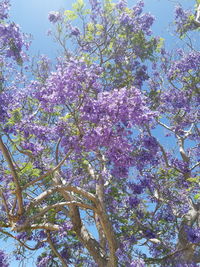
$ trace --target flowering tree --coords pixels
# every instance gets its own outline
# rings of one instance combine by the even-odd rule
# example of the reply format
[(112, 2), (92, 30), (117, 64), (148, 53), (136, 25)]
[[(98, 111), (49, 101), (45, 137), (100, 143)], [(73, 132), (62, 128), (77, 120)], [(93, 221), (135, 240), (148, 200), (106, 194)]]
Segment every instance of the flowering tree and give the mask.
[[(143, 13), (143, 2), (139, 1), (135, 6), (129, 8), (125, 0), (119, 2), (90, 0), (90, 10), (82, 0), (75, 2), (71, 11), (49, 13), (49, 19), (55, 26), (54, 38), (63, 47), (63, 52), (54, 64), (46, 57), (42, 56), (37, 63), (30, 65), (25, 51), (28, 47), (28, 43), (16, 24), (9, 22), (7, 12), (9, 5), (8, 0), (2, 0), (0, 4), (0, 143), (1, 216), (0, 225), (1, 238), (14, 238), (17, 244), (16, 253), (18, 261), (22, 261), (28, 251), (40, 250), (41, 254), (37, 260), (37, 266), (97, 266), (101, 267), (130, 266), (197, 266), (200, 261), (199, 247), (200, 243), (200, 207), (199, 145), (200, 64), (200, 53), (192, 42), (191, 36), (199, 29), (199, 9), (197, 0), (196, 12), (185, 11), (181, 6), (177, 6), (175, 20), (176, 32), (187, 44), (173, 52), (164, 49), (163, 39), (152, 35), (151, 29), (154, 19), (149, 13)], [(1, 250), (0, 255), (1, 266), (8, 266), (5, 254)], [(79, 28), (75, 26), (78, 21)]]

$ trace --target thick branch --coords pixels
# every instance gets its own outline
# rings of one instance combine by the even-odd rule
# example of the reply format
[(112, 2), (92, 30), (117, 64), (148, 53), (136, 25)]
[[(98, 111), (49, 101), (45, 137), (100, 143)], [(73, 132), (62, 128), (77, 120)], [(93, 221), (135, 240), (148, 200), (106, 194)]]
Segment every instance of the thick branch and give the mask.
[(19, 184), (19, 179), (13, 163), (9, 152), (5, 145), (4, 144), (1, 137), (0, 138), (0, 150), (2, 151), (3, 155), (6, 160), (11, 171), (16, 188), (16, 194), (18, 201), (18, 213), (20, 216), (23, 212), (23, 203), (22, 192), (21, 188)]
[(41, 229), (53, 231), (58, 231), (60, 230), (60, 226), (55, 224), (48, 223), (36, 224), (32, 224), (30, 225), (25, 223), (25, 224), (17, 226), (16, 224), (12, 229), (13, 230), (19, 232), (24, 231), (22, 230), (33, 229), (31, 230), (37, 229)]
[(190, 198), (189, 200), (188, 198), (189, 210), (184, 216), (181, 223), (179, 231), (177, 247), (177, 250), (184, 250), (184, 254), (183, 252), (182, 255), (179, 255), (179, 259), (184, 261), (185, 262), (191, 262), (193, 259), (195, 251), (196, 245), (189, 242), (187, 236), (187, 227), (191, 227), (198, 218), (198, 208), (193, 202)]
[(79, 194), (83, 197), (87, 198), (87, 199), (92, 201), (95, 204), (97, 200), (96, 200), (95, 196), (91, 193), (89, 193), (83, 189), (81, 189), (81, 188), (68, 185), (66, 186), (61, 185), (57, 185), (47, 190), (42, 193), (32, 201), (30, 203), (28, 209), (35, 205), (39, 203), (43, 200), (48, 196), (56, 192), (61, 191), (59, 190), (73, 192)]
[[(94, 237), (92, 236), (83, 223), (80, 216), (79, 209), (78, 207), (74, 205), (70, 205), (69, 208), (69, 216), (73, 225), (73, 229), (76, 233), (77, 236), (79, 240), (86, 248), (94, 259), (96, 263), (97, 263), (99, 267), (105, 267), (107, 266), (107, 262), (106, 253), (101, 247)], [(81, 194), (86, 197), (87, 196), (93, 201), (96, 203), (97, 201), (93, 194), (91, 194), (79, 188), (74, 187), (70, 186), (67, 186), (67, 188), (74, 189), (70, 191)], [(59, 186), (59, 191), (63, 196), (66, 201), (73, 201), (73, 198), (70, 193), (65, 190), (65, 186)], [(55, 181), (59, 180), (55, 178)], [(60, 183), (62, 183), (62, 180), (60, 180)], [(57, 175), (59, 175), (58, 172)]]
[[(105, 236), (107, 238), (110, 253), (109, 264), (110, 267), (114, 267), (117, 266), (117, 258), (115, 254), (116, 251), (118, 247), (117, 240), (114, 231), (110, 222), (107, 216), (105, 207), (104, 198), (104, 186), (103, 177), (100, 175), (95, 175), (95, 172), (93, 168), (89, 163), (88, 165), (88, 171), (92, 178), (96, 180), (96, 193), (98, 200), (96, 219), (96, 223), (98, 231), (99, 231), (100, 239), (100, 243), (104, 248), (105, 244)], [(102, 155), (99, 155), (99, 158), (103, 165), (103, 168), (105, 168), (104, 164), (105, 160)], [(100, 220), (100, 225), (99, 223)]]

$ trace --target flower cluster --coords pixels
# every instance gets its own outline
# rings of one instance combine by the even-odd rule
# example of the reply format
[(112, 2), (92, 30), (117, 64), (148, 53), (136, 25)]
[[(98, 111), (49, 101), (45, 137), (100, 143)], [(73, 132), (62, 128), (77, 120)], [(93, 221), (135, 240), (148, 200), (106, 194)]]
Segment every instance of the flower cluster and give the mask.
[(3, 252), (5, 251), (0, 250), (0, 266), (3, 267), (9, 267), (8, 260), (8, 256)]
[[(83, 119), (87, 119), (93, 122), (99, 122), (105, 123), (105, 121), (111, 121), (115, 124), (122, 122), (125, 126), (129, 128), (135, 124), (141, 125), (147, 122), (152, 118), (153, 114), (148, 108), (145, 104), (145, 99), (141, 92), (134, 87), (127, 89), (128, 88), (115, 89), (110, 92), (105, 92), (99, 93), (96, 100), (90, 100), (83, 108)], [(88, 109), (89, 105), (92, 108)]]
[(5, 1), (1, 1), (0, 4), (0, 20), (7, 19), (8, 17), (8, 12), (9, 4), (9, 0), (3, 0)]
[(143, 5), (144, 5), (142, 1), (141, 1), (132, 9), (132, 13), (127, 13), (125, 12), (121, 14), (120, 19), (120, 23), (130, 31), (136, 33), (140, 31), (142, 31), (146, 34), (149, 35), (151, 34), (151, 30), (150, 29), (154, 21), (154, 17), (151, 14), (147, 13), (140, 15), (142, 12)]
[(82, 97), (84, 97), (85, 83), (89, 87), (91, 91), (93, 90), (97, 92), (101, 89), (98, 83), (98, 75), (101, 70), (94, 66), (88, 67), (84, 62), (72, 60), (70, 62), (66, 62), (62, 63), (57, 66), (57, 70), (49, 76), (44, 87), (42, 84), (35, 82), (32, 87), (36, 87), (37, 85), (38, 90), (36, 91), (35, 96), (41, 103), (43, 107), (46, 111), (52, 111), (56, 105), (63, 105), (75, 103), (77, 106), (80, 102)]
[(199, 64), (200, 60), (200, 56), (199, 52), (195, 51), (192, 51), (192, 52), (182, 55), (181, 59), (174, 62), (174, 63), (171, 67), (168, 72), (168, 75), (169, 79), (174, 79), (177, 75), (180, 77), (182, 77), (188, 73), (193, 73), (199, 71), (200, 71), (200, 67)]
[(175, 18), (176, 30), (181, 36), (187, 32), (188, 31), (196, 29), (196, 26), (193, 21), (194, 21), (194, 16), (192, 12), (193, 11), (188, 10), (184, 10), (181, 5), (177, 5), (175, 9)]
[(50, 22), (54, 23), (58, 22), (61, 18), (61, 14), (58, 12), (52, 11), (50, 12), (49, 13), (48, 18)]
[(68, 231), (72, 230), (73, 226), (71, 222), (69, 221), (65, 221), (67, 222), (64, 222), (60, 228), (60, 234), (59, 235), (61, 238), (67, 236)]
[(8, 17), (8, 13), (9, 1), (5, 0), (0, 3), (0, 46), (3, 51), (4, 51), (5, 56), (9, 58), (14, 58), (20, 65), (22, 62), (22, 48), (24, 45), (27, 49), (29, 44), (25, 42), (25, 39), (20, 30), (18, 25), (12, 22), (7, 22)]
[(186, 230), (188, 241), (192, 243), (196, 244), (200, 242), (200, 228), (195, 228), (187, 227)]
[(20, 58), (21, 58), (20, 54), (22, 50), (22, 46), (24, 45), (24, 40), (23, 42), (22, 36), (19, 30), (19, 28), (15, 23), (12, 23), (8, 24), (0, 24), (0, 31), (1, 39), (0, 37), (1, 46), (6, 47), (7, 47), (6, 52), (6, 56), (8, 57), (12, 57), (18, 62), (20, 62)]
[(47, 264), (51, 261), (52, 257), (51, 255), (48, 255), (44, 256), (39, 256), (37, 260), (37, 267), (45, 267), (49, 265)]
[(134, 260), (130, 263), (130, 267), (145, 267), (145, 262), (143, 260), (139, 259), (138, 260)]

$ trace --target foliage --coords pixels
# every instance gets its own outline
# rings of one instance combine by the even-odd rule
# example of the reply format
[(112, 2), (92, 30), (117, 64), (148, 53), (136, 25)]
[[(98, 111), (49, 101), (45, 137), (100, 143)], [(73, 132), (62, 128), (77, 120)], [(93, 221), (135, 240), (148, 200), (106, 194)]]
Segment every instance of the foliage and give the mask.
[[(199, 196), (199, 152), (200, 54), (191, 44), (172, 53), (164, 48), (164, 39), (153, 35), (151, 29), (154, 19), (150, 13), (143, 13), (144, 2), (140, 1), (130, 9), (125, 0), (114, 3), (110, 0), (102, 1), (90, 0), (90, 10), (83, 0), (78, 0), (73, 6), (73, 11), (49, 12), (49, 19), (55, 27), (55, 38), (62, 45), (63, 53), (57, 59), (55, 66), (47, 57), (42, 56), (34, 66), (30, 65), (24, 52), (28, 45), (18, 27), (8, 20), (7, 12), (9, 5), (8, 0), (2, 0), (0, 4), (0, 124), (0, 152), (1, 210), (0, 233), (4, 236), (15, 239), (18, 244), (16, 252), (17, 260), (22, 261), (28, 250), (40, 250), (41, 254), (37, 260), (37, 266), (98, 266), (102, 267), (129, 266), (196, 266), (200, 263), (199, 250), (200, 239)], [(183, 39), (189, 31), (198, 30), (198, 25), (195, 21), (195, 15), (179, 6), (176, 10), (175, 22), (177, 34)], [(69, 41), (74, 45), (70, 51), (67, 45)], [(79, 27), (75, 26), (77, 20)]]

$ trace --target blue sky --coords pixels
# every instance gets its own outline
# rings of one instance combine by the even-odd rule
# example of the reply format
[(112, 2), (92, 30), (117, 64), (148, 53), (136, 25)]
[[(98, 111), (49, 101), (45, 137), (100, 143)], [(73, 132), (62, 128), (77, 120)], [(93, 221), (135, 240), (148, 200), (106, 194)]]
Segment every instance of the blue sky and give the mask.
[[(57, 49), (56, 45), (46, 33), (52, 26), (48, 21), (48, 13), (53, 10), (58, 10), (62, 8), (67, 9), (71, 9), (71, 6), (74, 0), (11, 0), (11, 4), (12, 4), (10, 12), (11, 14), (11, 19), (21, 26), (24, 33), (29, 33), (33, 36), (33, 40), (31, 48), (31, 54), (34, 55), (43, 54), (47, 54), (49, 57), (54, 58), (56, 54)], [(154, 33), (159, 36), (164, 37), (168, 43), (168, 47), (169, 46), (175, 47), (178, 41), (174, 42), (174, 38), (172, 33), (170, 33), (171, 29), (172, 29), (169, 23), (173, 18), (175, 4), (176, 0), (144, 0), (145, 4), (145, 11), (150, 12), (156, 17), (156, 20), (153, 29)], [(1, 248), (5, 248), (7, 251), (11, 252), (13, 249), (13, 241), (6, 242), (0, 242)], [(181, 0), (180, 2), (185, 6), (190, 7), (194, 6), (195, 0)], [(24, 266), (29, 267), (35, 267), (34, 260), (35, 262), (36, 257), (34, 257)], [(15, 267), (19, 266), (19, 262), (12, 262), (10, 266)], [(131, 7), (136, 1), (132, 0), (128, 0)]]
[[(11, 14), (12, 18), (15, 22), (19, 24), (25, 33), (31, 33), (33, 37), (33, 40), (31, 48), (32, 53), (35, 54), (39, 53), (42, 54), (47, 54), (51, 57), (55, 56), (56, 51), (55, 47), (55, 43), (50, 40), (52, 39), (46, 35), (47, 31), (52, 26), (48, 21), (48, 13), (53, 10), (58, 10), (62, 8), (67, 9), (71, 9), (72, 4), (76, 0), (10, 0), (12, 4), (11, 10)], [(173, 20), (174, 8), (176, 4), (176, 0), (144, 0), (145, 4), (145, 11), (150, 12), (157, 18), (154, 24), (153, 29), (156, 35), (165, 36), (170, 42), (172, 45), (172, 39), (171, 28), (168, 23)], [(184, 6), (190, 7), (194, 6), (195, 0), (180, 0), (181, 4)], [(130, 6), (137, 2), (136, 0), (127, 0)], [(90, 1), (85, 0), (86, 3)], [(116, 2), (118, 0), (113, 0)]]

